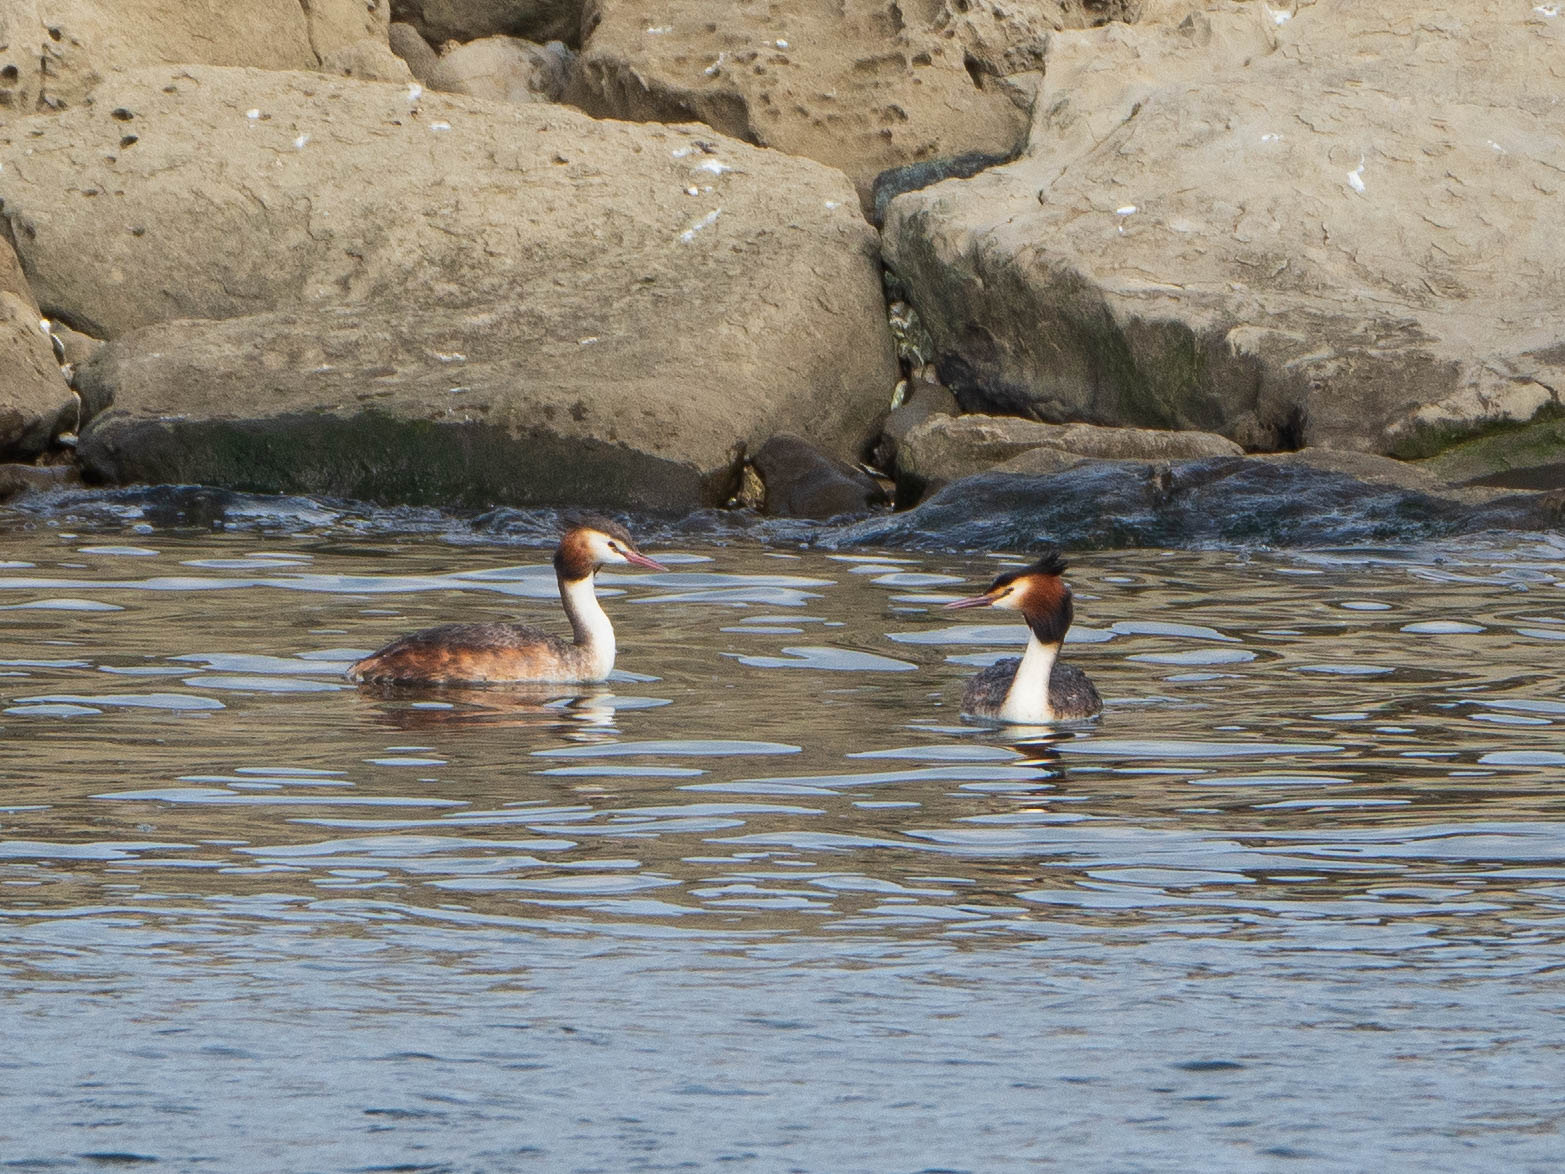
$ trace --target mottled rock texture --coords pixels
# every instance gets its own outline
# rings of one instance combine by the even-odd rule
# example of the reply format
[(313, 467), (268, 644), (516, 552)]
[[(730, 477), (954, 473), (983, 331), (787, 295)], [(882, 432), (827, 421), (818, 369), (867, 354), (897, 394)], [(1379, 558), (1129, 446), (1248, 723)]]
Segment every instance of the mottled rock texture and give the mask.
[(871, 441), (896, 376), (873, 240), (840, 173), (695, 129), (596, 122), (565, 108), (503, 104), (308, 74), (183, 66), (118, 74), (86, 109), (8, 123), (0, 144), (21, 163), (0, 173), (4, 214), (46, 310), (111, 341), (77, 376), (91, 416), (79, 450), (88, 474), (107, 480), (192, 480), (266, 491), (331, 492), (384, 500), (692, 506), (721, 498), (740, 452), (787, 428), (845, 460)]
[(1120, 15), (1120, 7), (1047, 0), (1018, 5), (987, 0), (847, 0), (832, 4), (742, 4), (708, 0), (599, 0), (590, 10), (589, 32), (568, 98), (595, 115), (638, 120), (701, 121), (728, 135), (828, 163), (850, 175), (868, 207), (873, 181), (882, 170), (916, 161), (975, 152), (1006, 158), (1022, 146), (1047, 40), (1054, 30)]
[(275, 69), (314, 69), (328, 56), (367, 39), (385, 46), (389, 16), (388, 0), (247, 0), (243, 3), (212, 0), (7, 0), (0, 4), (0, 108), (20, 113), (74, 106), (84, 101), (93, 87), (114, 69), (163, 63), (198, 63)]
[(1318, 0), (1293, 11), (1257, 3), (1214, 3), (1184, 19), (1056, 33), (1023, 160), (896, 198), (886, 214), (885, 253), (934, 338), (942, 376), (967, 407), (1053, 420), (1217, 431), (1257, 450), (1313, 444), (1415, 457), (1498, 422), (1525, 420), (1559, 404), (1565, 389), (1565, 320), (1558, 311), (1565, 246), (1557, 215), (1565, 189), (1565, 141), (1560, 122), (1565, 25), (1544, 6), (1465, 0), (1392, 8), (1349, 0)]

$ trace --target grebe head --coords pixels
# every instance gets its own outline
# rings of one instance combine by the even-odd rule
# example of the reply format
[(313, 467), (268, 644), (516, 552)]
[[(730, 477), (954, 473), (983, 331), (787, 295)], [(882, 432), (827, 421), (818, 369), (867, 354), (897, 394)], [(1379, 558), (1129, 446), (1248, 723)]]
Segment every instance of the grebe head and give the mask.
[(1062, 576), (1067, 567), (1058, 549), (1050, 548), (1033, 565), (999, 575), (984, 593), (945, 604), (948, 610), (986, 606), (1019, 611), (1035, 634), (1046, 643), (1062, 642), (1073, 616), (1071, 593)]
[(588, 578), (600, 567), (608, 565), (634, 565), (656, 570), (668, 570), (665, 566), (641, 553), (624, 527), (610, 520), (596, 518), (581, 521), (566, 532), (555, 553), (554, 563), (558, 574), (569, 581)]

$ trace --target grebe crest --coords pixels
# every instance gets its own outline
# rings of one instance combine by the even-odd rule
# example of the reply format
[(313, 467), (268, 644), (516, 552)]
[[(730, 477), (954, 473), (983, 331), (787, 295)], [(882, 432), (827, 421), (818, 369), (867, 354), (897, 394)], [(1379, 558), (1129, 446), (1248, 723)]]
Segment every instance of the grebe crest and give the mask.
[(348, 678), (363, 683), (417, 685), (552, 683), (590, 683), (604, 680), (612, 670), (616, 654), (615, 631), (595, 595), (595, 574), (601, 566), (634, 565), (662, 571), (668, 568), (641, 553), (624, 526), (604, 518), (575, 518), (555, 550), (553, 560), (561, 601), (574, 634), (571, 642), (529, 626), (509, 623), (463, 623), (442, 625), (401, 637), (350, 667)]
[(1057, 659), (1073, 617), (1072, 595), (1062, 576), (1068, 567), (1058, 549), (1050, 547), (1030, 566), (999, 575), (984, 593), (945, 605), (954, 609), (984, 606), (1020, 611), (1029, 629), (1028, 646), (1022, 658), (1006, 658), (988, 667), (969, 681), (963, 695), (962, 712), (965, 716), (1012, 724), (1050, 724), (1089, 718), (1101, 712), (1102, 701), (1094, 686), (1081, 670)]

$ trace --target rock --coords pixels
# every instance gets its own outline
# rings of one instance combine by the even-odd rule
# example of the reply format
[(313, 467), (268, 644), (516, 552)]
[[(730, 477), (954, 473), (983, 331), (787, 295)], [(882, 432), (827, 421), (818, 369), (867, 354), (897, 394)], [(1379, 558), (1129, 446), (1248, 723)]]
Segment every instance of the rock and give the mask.
[(899, 497), (914, 500), (931, 488), (989, 468), (1036, 448), (1050, 448), (1078, 457), (1146, 461), (1162, 461), (1243, 454), (1238, 444), (1211, 433), (1101, 427), (1087, 424), (1057, 425), (1011, 417), (975, 415), (954, 416), (934, 415), (907, 433), (899, 446), (896, 467)]
[(321, 72), (369, 81), (407, 83), (415, 80), (409, 65), (383, 41), (366, 38), (323, 54), (319, 66)]
[(35, 321), (42, 317), (39, 309), (19, 260), (2, 233), (0, 233), (0, 292), (12, 293), (27, 307)]
[(572, 58), (570, 51), (558, 40), (545, 47), (519, 38), (496, 35), (456, 46), (442, 55), (427, 80), (431, 89), (508, 102), (555, 102), (565, 90)]
[(234, 4), (221, 0), (183, 0), (175, 5), (162, 0), (7, 0), (0, 8), (0, 105), (21, 113), (79, 105), (98, 81), (116, 68), (183, 62), (279, 69), (314, 69), (325, 55), (366, 38), (385, 43), (389, 11), (386, 0), (254, 0)]
[(1536, 489), (1554, 489), (1559, 483), (1559, 466), (1565, 459), (1565, 419), (1556, 417), (1538, 421), (1525, 427), (1505, 429), (1454, 446), (1436, 457), (1416, 462), (1416, 466), (1431, 477), (1466, 485)]
[(48, 333), (41, 328), (37, 310), (16, 293), (0, 290), (0, 459), (30, 459), (46, 449), (65, 423), (67, 411), (74, 417), (75, 399), (57, 364)]
[(917, 373), (907, 382), (905, 398), (888, 414), (876, 452), (877, 467), (891, 470), (899, 447), (909, 432), (934, 416), (955, 416), (961, 411), (953, 394), (936, 380), (932, 380), (925, 374), (926, 369)]
[(768, 514), (790, 517), (828, 518), (848, 514), (860, 514), (886, 501), (886, 494), (876, 481), (852, 465), (829, 456), (798, 436), (782, 434), (771, 437), (754, 455), (751, 461), (764, 486), (764, 509)]
[(51, 323), (50, 331), (57, 343), (57, 356), (62, 366), (79, 367), (92, 358), (103, 345), (103, 341), (75, 330), (56, 321)]
[[(1483, 0), (1444, 0), (1393, 14), (1348, 0), (1320, 0), (1279, 23), (1266, 5), (1217, 2), (1176, 22), (1058, 32), (1049, 43), (1045, 81), (1024, 157), (1013, 163), (897, 197), (886, 211), (885, 254), (934, 337), (942, 377), (967, 408), (1113, 425), (1216, 430), (1252, 449), (1334, 446), (1405, 456), (1427, 455), (1465, 435), (1557, 407), (1565, 380), (1565, 326), (1557, 312), (1558, 275), (1565, 267), (1565, 236), (1553, 228), (1565, 175), (1538, 145), (1556, 139), (1557, 81), (1515, 62), (1557, 56), (1565, 42), (1565, 21)], [(1457, 75), (1470, 102), (1434, 119)]]
[(82, 484), (77, 470), (71, 465), (0, 464), (0, 502), (5, 502), (28, 492), (45, 492), (76, 487)]
[[(503, 104), (307, 74), (192, 67), (117, 75), (88, 109), (12, 123), (0, 136), (31, 148), (27, 166), (0, 171), (3, 209), (45, 305), (111, 342), (76, 375), (89, 418), (78, 451), (95, 479), (200, 481), (268, 492), (335, 493), (391, 501), (693, 505), (727, 498), (737, 457), (786, 426), (841, 459), (855, 459), (874, 435), (897, 371), (884, 315), (873, 233), (852, 206), (852, 188), (831, 169), (688, 129), (600, 122), (559, 107)], [(116, 148), (127, 128), (139, 137), (131, 149)]]
[(949, 179), (967, 179), (985, 169), (1010, 161), (1010, 155), (970, 152), (959, 156), (921, 161), (887, 169), (875, 177), (871, 186), (868, 214), (871, 223), (879, 227), (883, 224), (886, 210), (893, 198), (906, 192), (918, 190)]
[(580, 45), (586, 0), (392, 0), (392, 14), (395, 21), (411, 23), (431, 45), (443, 45), (447, 40), (466, 41), (497, 35), (524, 37), (540, 43), (558, 39), (570, 45)]
[(388, 28), (388, 43), (391, 50), (405, 62), (415, 78), (424, 85), (429, 85), (429, 79), (439, 61), (439, 56), (413, 25), (402, 22), (394, 22)]
[(1539, 529), (1558, 523), (1561, 502), (1550, 495), (1515, 495), (1478, 503), (1447, 495), (1375, 484), (1301, 460), (1282, 461), (1247, 457), (1155, 464), (1119, 461), (1085, 461), (1049, 475), (1031, 476), (991, 471), (956, 481), (913, 510), (838, 527), (817, 537), (825, 548), (882, 547), (934, 550), (1034, 550), (1047, 541), (1074, 548), (1222, 545), (1318, 546), (1415, 541), (1491, 529)]
[[(715, 22), (710, 0), (597, 0), (598, 20), (584, 46), (566, 99), (599, 117), (670, 122), (700, 120), (723, 134), (823, 162), (847, 172), (869, 209), (875, 177), (890, 168), (926, 159), (977, 153), (1010, 158), (1024, 141), (1035, 74), (1000, 77), (989, 71), (999, 58), (980, 60), (968, 53), (952, 22), (968, 4), (932, 3), (917, 8), (887, 0), (853, 0), (831, 5), (732, 6)], [(1063, 23), (1072, 5), (1044, 1), (1034, 9)]]

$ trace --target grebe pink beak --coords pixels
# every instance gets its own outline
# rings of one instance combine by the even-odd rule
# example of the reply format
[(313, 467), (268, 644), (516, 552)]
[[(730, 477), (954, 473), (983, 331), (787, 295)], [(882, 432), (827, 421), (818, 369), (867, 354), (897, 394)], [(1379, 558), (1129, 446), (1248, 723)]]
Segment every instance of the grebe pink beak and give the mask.
[(944, 609), (960, 609), (987, 606), (993, 603), (995, 597), (994, 592), (990, 591), (983, 594), (957, 600), (944, 605)]
[(619, 551), (630, 564), (660, 571), (667, 571), (669, 568), (653, 559), (634, 550), (626, 548)]

